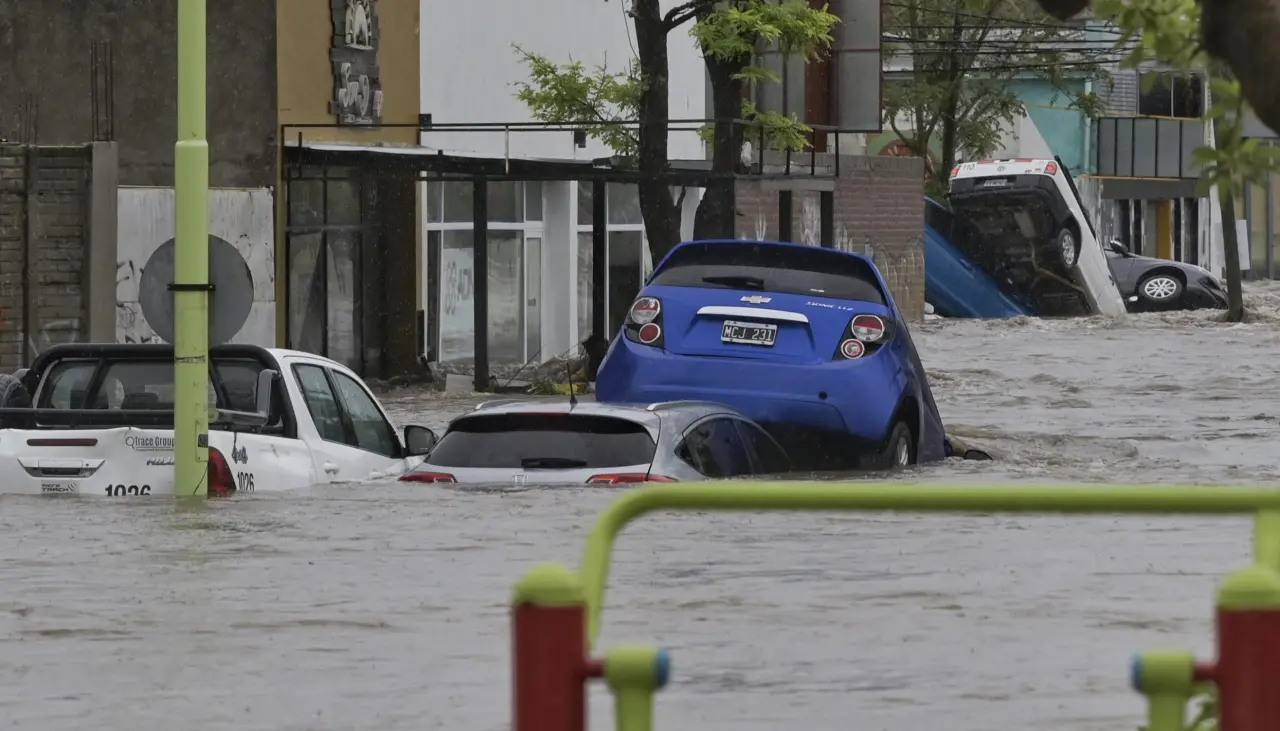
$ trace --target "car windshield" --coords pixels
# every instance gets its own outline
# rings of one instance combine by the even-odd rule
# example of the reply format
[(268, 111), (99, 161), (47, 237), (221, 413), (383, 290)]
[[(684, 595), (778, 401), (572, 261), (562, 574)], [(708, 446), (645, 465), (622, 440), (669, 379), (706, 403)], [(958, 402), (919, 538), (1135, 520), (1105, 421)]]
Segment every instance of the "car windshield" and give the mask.
[(508, 413), (467, 416), (455, 422), (430, 453), (429, 464), (442, 467), (468, 468), (561, 469), (570, 468), (606, 468), (650, 464), (657, 446), (643, 426), (627, 419), (609, 416), (567, 413)]
[(650, 285), (758, 290), (767, 292), (804, 295), (885, 304), (885, 299), (872, 266), (865, 261), (839, 252), (815, 247), (799, 247), (762, 243), (728, 242), (702, 242), (682, 245), (672, 253), (652, 279)]

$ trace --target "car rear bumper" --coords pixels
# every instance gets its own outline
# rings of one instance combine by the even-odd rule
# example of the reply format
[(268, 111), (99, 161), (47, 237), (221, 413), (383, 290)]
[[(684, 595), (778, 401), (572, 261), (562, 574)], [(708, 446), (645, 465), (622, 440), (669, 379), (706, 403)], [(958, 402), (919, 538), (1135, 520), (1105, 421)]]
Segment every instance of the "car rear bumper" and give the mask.
[(905, 371), (899, 367), (890, 352), (881, 352), (863, 360), (810, 364), (799, 364), (741, 358), (679, 355), (619, 338), (614, 341), (597, 375), (596, 396), (602, 402), (648, 403), (675, 400), (705, 400), (728, 404), (759, 423), (788, 425), (848, 433), (876, 443), (885, 437), (908, 382)]

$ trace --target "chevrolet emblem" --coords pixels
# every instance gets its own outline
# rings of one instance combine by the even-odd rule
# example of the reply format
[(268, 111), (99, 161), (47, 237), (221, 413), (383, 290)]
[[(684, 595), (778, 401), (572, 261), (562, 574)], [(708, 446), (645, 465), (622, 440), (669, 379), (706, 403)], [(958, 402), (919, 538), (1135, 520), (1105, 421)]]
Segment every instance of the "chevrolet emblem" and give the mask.
[(756, 295), (742, 297), (740, 301), (755, 304), (769, 303), (772, 298)]

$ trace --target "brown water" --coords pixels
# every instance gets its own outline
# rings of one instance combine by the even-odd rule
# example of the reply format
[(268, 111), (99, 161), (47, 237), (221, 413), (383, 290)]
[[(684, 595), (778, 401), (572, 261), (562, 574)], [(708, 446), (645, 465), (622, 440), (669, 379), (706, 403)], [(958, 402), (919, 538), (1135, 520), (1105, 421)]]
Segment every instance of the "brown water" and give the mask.
[[(273, 729), (504, 729), (509, 715), (507, 598), (514, 579), (537, 560), (576, 562), (588, 526), (615, 493), (608, 490), (463, 490), (386, 484), (332, 486), (280, 497), (239, 498), (186, 514), (163, 502), (0, 499), (0, 717), (12, 728), (124, 730), (164, 727), (195, 731)], [(672, 647), (675, 675), (658, 702), (657, 729), (699, 731), (786, 729), (1131, 729), (1141, 721), (1142, 700), (1127, 688), (1128, 657), (1135, 649), (1180, 645), (1208, 654), (1213, 584), (1248, 558), (1249, 528), (1243, 520), (937, 516), (666, 515), (643, 520), (620, 540), (602, 643), (649, 641)], [(903, 479), (949, 481), (1275, 482), (1279, 472), (1273, 444), (1280, 412), (1273, 362), (1280, 349), (1280, 290), (1255, 287), (1250, 298), (1260, 322), (1226, 327), (1199, 313), (1102, 321), (929, 322), (913, 329), (950, 428), (999, 453), (1002, 461), (929, 466)], [(398, 419), (438, 425), (476, 401), (400, 392), (386, 400)], [(595, 729), (612, 727), (608, 695), (598, 688), (591, 698)]]

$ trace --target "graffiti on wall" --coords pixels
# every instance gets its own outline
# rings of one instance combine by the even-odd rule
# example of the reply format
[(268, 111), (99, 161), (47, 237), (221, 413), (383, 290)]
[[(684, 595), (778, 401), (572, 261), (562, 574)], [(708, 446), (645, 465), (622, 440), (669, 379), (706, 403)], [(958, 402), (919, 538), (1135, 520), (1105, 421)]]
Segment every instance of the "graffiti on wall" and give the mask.
[(331, 0), (331, 11), (334, 28), (333, 43), (330, 54), (335, 81), (334, 100), (330, 103), (331, 112), (341, 125), (376, 125), (381, 123), (383, 95), (377, 58), (380, 32), (376, 10), (376, 0)]
[[(249, 265), (253, 283), (253, 301), (248, 319), (231, 342), (275, 347), (275, 272), (273, 203), (271, 191), (264, 189), (213, 189), (209, 196), (210, 233), (232, 244)], [(118, 342), (160, 342), (142, 312), (138, 292), (144, 266), (158, 247), (174, 236), (174, 192), (171, 188), (121, 187), (118, 196), (118, 221), (116, 311), (116, 337)]]

